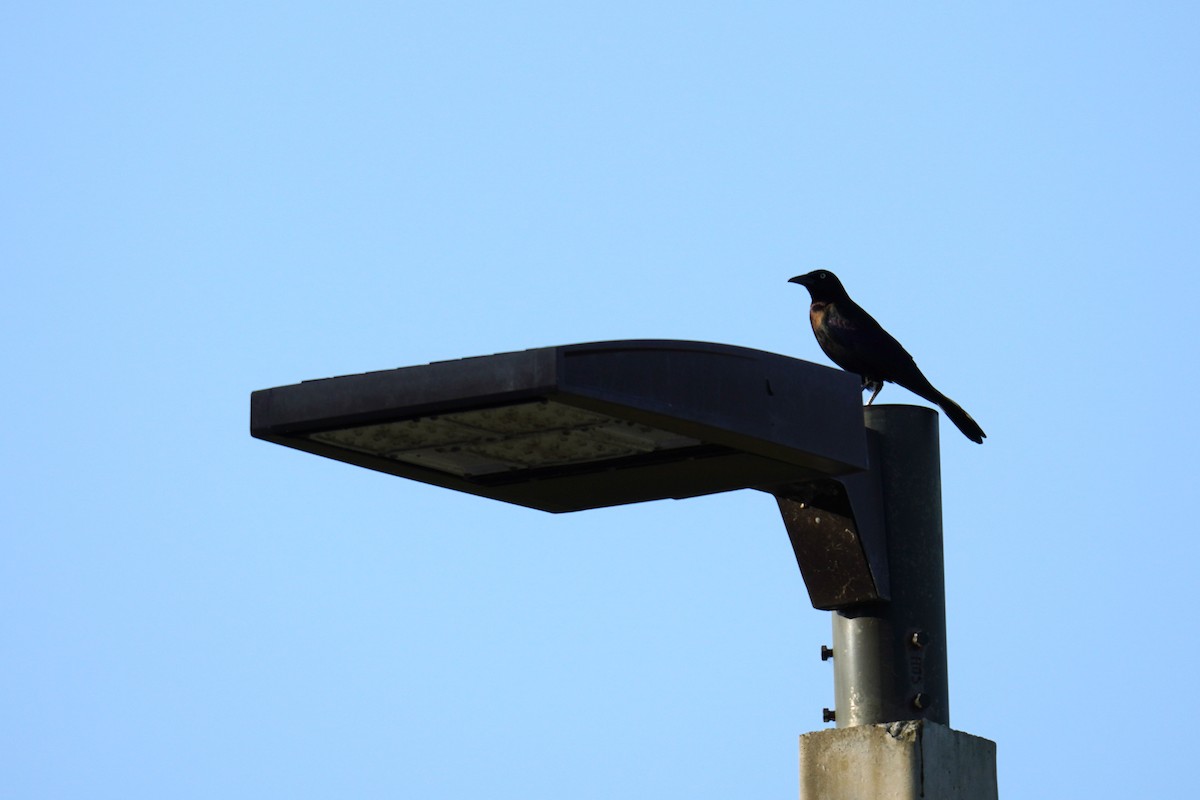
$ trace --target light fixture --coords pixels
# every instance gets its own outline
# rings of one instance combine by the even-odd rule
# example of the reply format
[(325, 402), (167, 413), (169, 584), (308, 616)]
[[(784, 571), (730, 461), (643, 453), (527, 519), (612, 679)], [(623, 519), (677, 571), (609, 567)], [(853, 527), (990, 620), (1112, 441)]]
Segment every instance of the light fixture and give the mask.
[(543, 348), (311, 381), (252, 393), (251, 434), (257, 438), (423, 482), (556, 513), (664, 498), (679, 498), (743, 488), (770, 489), (795, 482), (860, 473), (868, 467), (858, 378), (848, 373), (770, 353), (727, 345), (676, 341), (616, 341)]

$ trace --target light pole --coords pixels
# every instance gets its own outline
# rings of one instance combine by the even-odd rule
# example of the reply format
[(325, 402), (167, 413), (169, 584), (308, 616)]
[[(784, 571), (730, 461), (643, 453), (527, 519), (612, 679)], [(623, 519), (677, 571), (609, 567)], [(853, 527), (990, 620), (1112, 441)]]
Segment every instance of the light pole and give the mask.
[(750, 488), (775, 495), (814, 607), (834, 612), (835, 710), (826, 714), (838, 727), (801, 736), (801, 796), (824, 800), (877, 797), (881, 784), (896, 798), (995, 798), (995, 745), (949, 728), (936, 413), (905, 405), (862, 408), (859, 376), (774, 354), (727, 345), (673, 341), (617, 341), (552, 347), (318, 380), (258, 391), (251, 396), (251, 434), (257, 438), (406, 478), (555, 513)]

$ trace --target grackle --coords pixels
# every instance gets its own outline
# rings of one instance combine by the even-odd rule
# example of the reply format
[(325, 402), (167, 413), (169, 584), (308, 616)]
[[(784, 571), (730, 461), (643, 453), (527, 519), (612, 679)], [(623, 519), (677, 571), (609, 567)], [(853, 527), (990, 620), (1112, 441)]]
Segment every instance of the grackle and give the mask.
[(980, 444), (986, 435), (977, 423), (958, 405), (935, 388), (924, 376), (909, 353), (864, 310), (851, 299), (837, 277), (827, 270), (817, 270), (788, 280), (808, 288), (811, 298), (810, 321), (817, 340), (824, 353), (838, 366), (861, 376), (864, 390), (870, 388), (873, 392), (867, 404), (871, 404), (882, 389), (884, 381), (894, 383), (939, 406), (964, 435)]

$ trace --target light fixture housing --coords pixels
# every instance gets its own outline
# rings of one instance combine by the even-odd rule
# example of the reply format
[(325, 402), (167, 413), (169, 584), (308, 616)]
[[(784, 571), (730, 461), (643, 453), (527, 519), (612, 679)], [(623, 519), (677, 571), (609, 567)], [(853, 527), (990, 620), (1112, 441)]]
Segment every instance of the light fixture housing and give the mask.
[(745, 488), (767, 490), (809, 480), (857, 474), (869, 469), (859, 376), (780, 355), (729, 345), (687, 341), (631, 340), (557, 346), (311, 381), (253, 392), (251, 400), (251, 434), (257, 438), (421, 482), (556, 513), (668, 498), (681, 498)]

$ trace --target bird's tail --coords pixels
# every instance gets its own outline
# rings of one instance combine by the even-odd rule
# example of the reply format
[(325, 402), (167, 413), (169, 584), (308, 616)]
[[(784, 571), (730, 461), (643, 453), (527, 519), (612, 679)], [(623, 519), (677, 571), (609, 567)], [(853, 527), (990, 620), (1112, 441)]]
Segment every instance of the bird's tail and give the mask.
[(910, 377), (904, 386), (925, 399), (938, 405), (946, 415), (966, 437), (977, 443), (982, 443), (986, 435), (982, 429), (962, 407), (936, 389), (919, 372), (915, 375)]
[(947, 416), (966, 437), (977, 443), (982, 443), (986, 435), (982, 429), (965, 410), (948, 398), (942, 395), (938, 404)]

